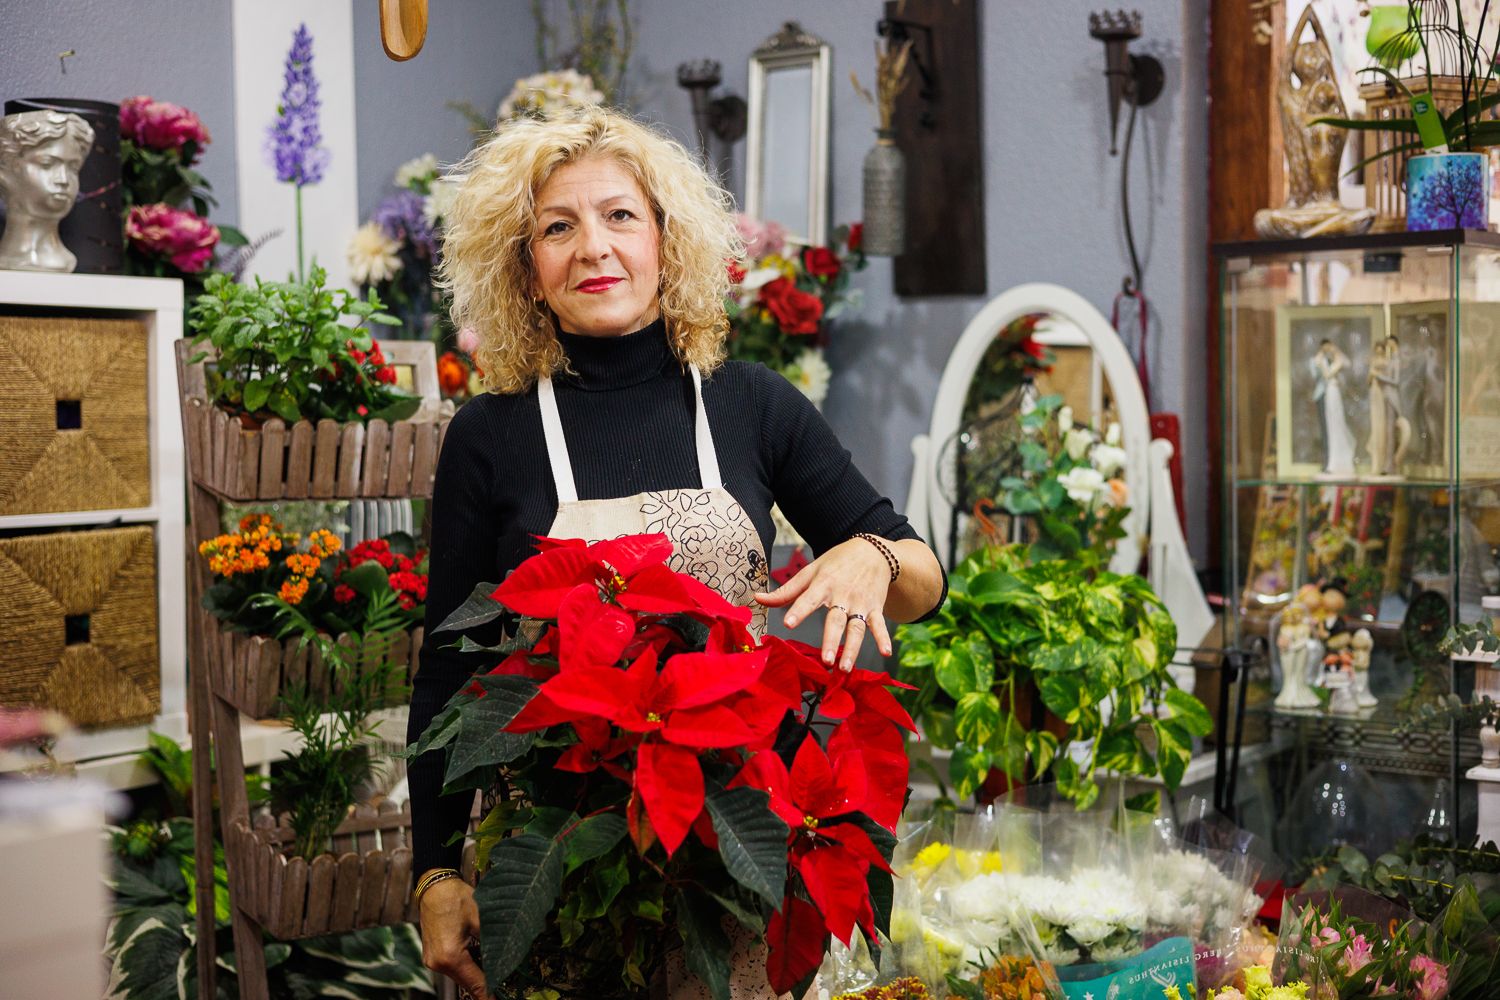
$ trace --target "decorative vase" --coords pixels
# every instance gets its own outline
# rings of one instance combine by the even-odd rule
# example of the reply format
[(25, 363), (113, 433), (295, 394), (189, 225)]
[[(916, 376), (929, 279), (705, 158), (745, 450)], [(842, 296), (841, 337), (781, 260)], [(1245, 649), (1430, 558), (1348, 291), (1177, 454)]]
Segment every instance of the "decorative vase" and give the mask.
[(1480, 727), (1478, 736), (1481, 749), (1481, 765), (1487, 768), (1500, 768), (1500, 733), (1493, 724), (1487, 722)]
[(1408, 231), (1428, 231), (1460, 228), (1484, 230), (1488, 228), (1491, 181), (1486, 154), (1477, 152), (1452, 152), (1414, 155), (1408, 160), (1406, 170), (1406, 191), (1407, 203), (1406, 226)]
[(94, 132), (94, 144), (80, 171), (78, 201), (74, 208), (59, 224), (59, 234), (63, 243), (77, 258), (75, 273), (120, 274), (123, 270), (123, 198), (120, 151), (119, 105), (115, 103), (71, 98), (24, 98), (5, 101), (5, 115), (40, 110), (50, 110), (74, 114), (86, 120)]
[(877, 129), (877, 141), (865, 158), (863, 164), (863, 249), (867, 255), (896, 256), (905, 250), (905, 169), (904, 156), (895, 144), (893, 130)]

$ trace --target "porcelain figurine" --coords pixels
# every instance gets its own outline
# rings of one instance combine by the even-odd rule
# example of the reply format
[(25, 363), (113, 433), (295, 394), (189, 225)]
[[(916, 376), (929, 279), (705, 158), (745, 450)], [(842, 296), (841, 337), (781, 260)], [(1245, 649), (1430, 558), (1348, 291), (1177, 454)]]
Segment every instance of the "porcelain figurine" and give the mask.
[(47, 110), (37, 110), (0, 117), (0, 194), (6, 205), (6, 227), (0, 241), (0, 269), (73, 272), (77, 257), (63, 245), (58, 233), (58, 224), (73, 209), (78, 193), (79, 171), (93, 144), (93, 128), (80, 116)]
[(1276, 638), (1281, 677), (1281, 689), (1275, 699), (1275, 707), (1281, 709), (1306, 709), (1319, 707), (1320, 702), (1309, 683), (1309, 669), (1313, 662), (1317, 643), (1313, 631), (1310, 611), (1300, 599), (1289, 604), (1282, 614)]
[(1367, 445), (1373, 476), (1393, 478), (1400, 476), (1403, 462), (1411, 441), (1411, 423), (1401, 412), (1399, 342), (1393, 337), (1388, 337), (1374, 347), (1371, 357), (1369, 378), (1370, 434)]
[(1369, 685), (1369, 670), (1373, 647), (1372, 633), (1367, 629), (1361, 628), (1354, 632), (1350, 642), (1353, 676), (1353, 695), (1358, 707), (1362, 709), (1374, 708), (1379, 704), (1378, 699), (1371, 693)]
[(1348, 478), (1354, 475), (1354, 442), (1348, 423), (1343, 394), (1343, 373), (1351, 366), (1347, 355), (1329, 340), (1324, 339), (1310, 363), (1316, 382), (1313, 397), (1318, 404), (1325, 452), (1324, 476), (1335, 478)]

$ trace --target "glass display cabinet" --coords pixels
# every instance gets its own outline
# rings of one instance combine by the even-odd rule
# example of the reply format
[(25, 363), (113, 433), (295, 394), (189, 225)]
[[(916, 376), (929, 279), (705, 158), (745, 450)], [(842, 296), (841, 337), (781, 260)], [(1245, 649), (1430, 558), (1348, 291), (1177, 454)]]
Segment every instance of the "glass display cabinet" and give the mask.
[(1233, 648), (1261, 650), (1242, 680), (1244, 715), (1237, 728), (1242, 750), (1258, 744), (1266, 773), (1258, 823), (1290, 860), (1330, 839), (1377, 851), (1420, 831), (1466, 838), (1473, 830), (1473, 796), (1459, 777), (1480, 756), (1476, 735), (1464, 728), (1413, 728), (1413, 707), (1451, 692), (1467, 697), (1474, 681), (1437, 649), (1450, 624), (1478, 620), (1484, 595), (1500, 593), (1500, 236), (1474, 230), (1223, 244), (1217, 247), (1220, 303), (1220, 431), (1227, 641)]

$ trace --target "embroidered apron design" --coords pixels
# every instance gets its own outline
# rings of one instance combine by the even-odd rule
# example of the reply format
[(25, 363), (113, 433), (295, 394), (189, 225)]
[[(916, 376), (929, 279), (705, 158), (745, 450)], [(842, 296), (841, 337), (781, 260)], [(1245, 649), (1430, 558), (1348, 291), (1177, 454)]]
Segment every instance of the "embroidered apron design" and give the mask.
[(759, 638), (765, 631), (767, 609), (753, 603), (752, 594), (769, 588), (768, 563), (754, 524), (736, 499), (723, 487), (719, 463), (702, 398), (700, 375), (695, 365), (691, 370), (695, 396), (695, 442), (701, 487), (644, 492), (621, 498), (579, 500), (551, 379), (539, 381), (538, 396), (549, 462), (559, 505), (548, 535), (555, 538), (581, 538), (591, 543), (632, 534), (663, 533), (673, 542), (674, 552), (667, 564), (671, 569), (691, 575), (734, 604), (752, 607), (751, 631)]

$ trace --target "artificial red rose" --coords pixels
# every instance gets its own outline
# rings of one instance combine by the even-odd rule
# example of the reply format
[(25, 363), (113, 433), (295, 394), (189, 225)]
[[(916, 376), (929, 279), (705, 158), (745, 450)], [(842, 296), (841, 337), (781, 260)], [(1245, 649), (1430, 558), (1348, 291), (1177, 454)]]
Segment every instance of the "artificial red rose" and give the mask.
[(821, 299), (814, 295), (801, 291), (791, 279), (783, 277), (769, 283), (761, 289), (761, 301), (771, 313), (784, 333), (795, 335), (817, 334), (824, 308)]
[(144, 95), (127, 99), (120, 106), (119, 116), (121, 136), (144, 148), (159, 151), (175, 151), (188, 166), (195, 161), (202, 150), (210, 141), (210, 135), (196, 114), (185, 108), (168, 102), (158, 101)]
[(838, 275), (842, 267), (841, 262), (836, 254), (828, 247), (820, 246), (806, 248), (803, 253), (803, 264), (807, 273), (815, 277), (823, 277), (832, 278)]
[(1028, 336), (1021, 342), (1020, 347), (1023, 352), (1035, 359), (1040, 360), (1044, 360), (1046, 348), (1033, 338)]
[(850, 252), (858, 252), (862, 249), (863, 227), (862, 221), (851, 225), (849, 229), (847, 240), (847, 245)]
[(748, 272), (746, 268), (737, 262), (730, 262), (727, 269), (730, 282), (733, 286), (741, 283)]
[(210, 264), (220, 237), (220, 231), (205, 219), (191, 212), (162, 203), (132, 206), (126, 218), (125, 236), (139, 249), (149, 255), (168, 259), (173, 266), (184, 273), (198, 273)]

